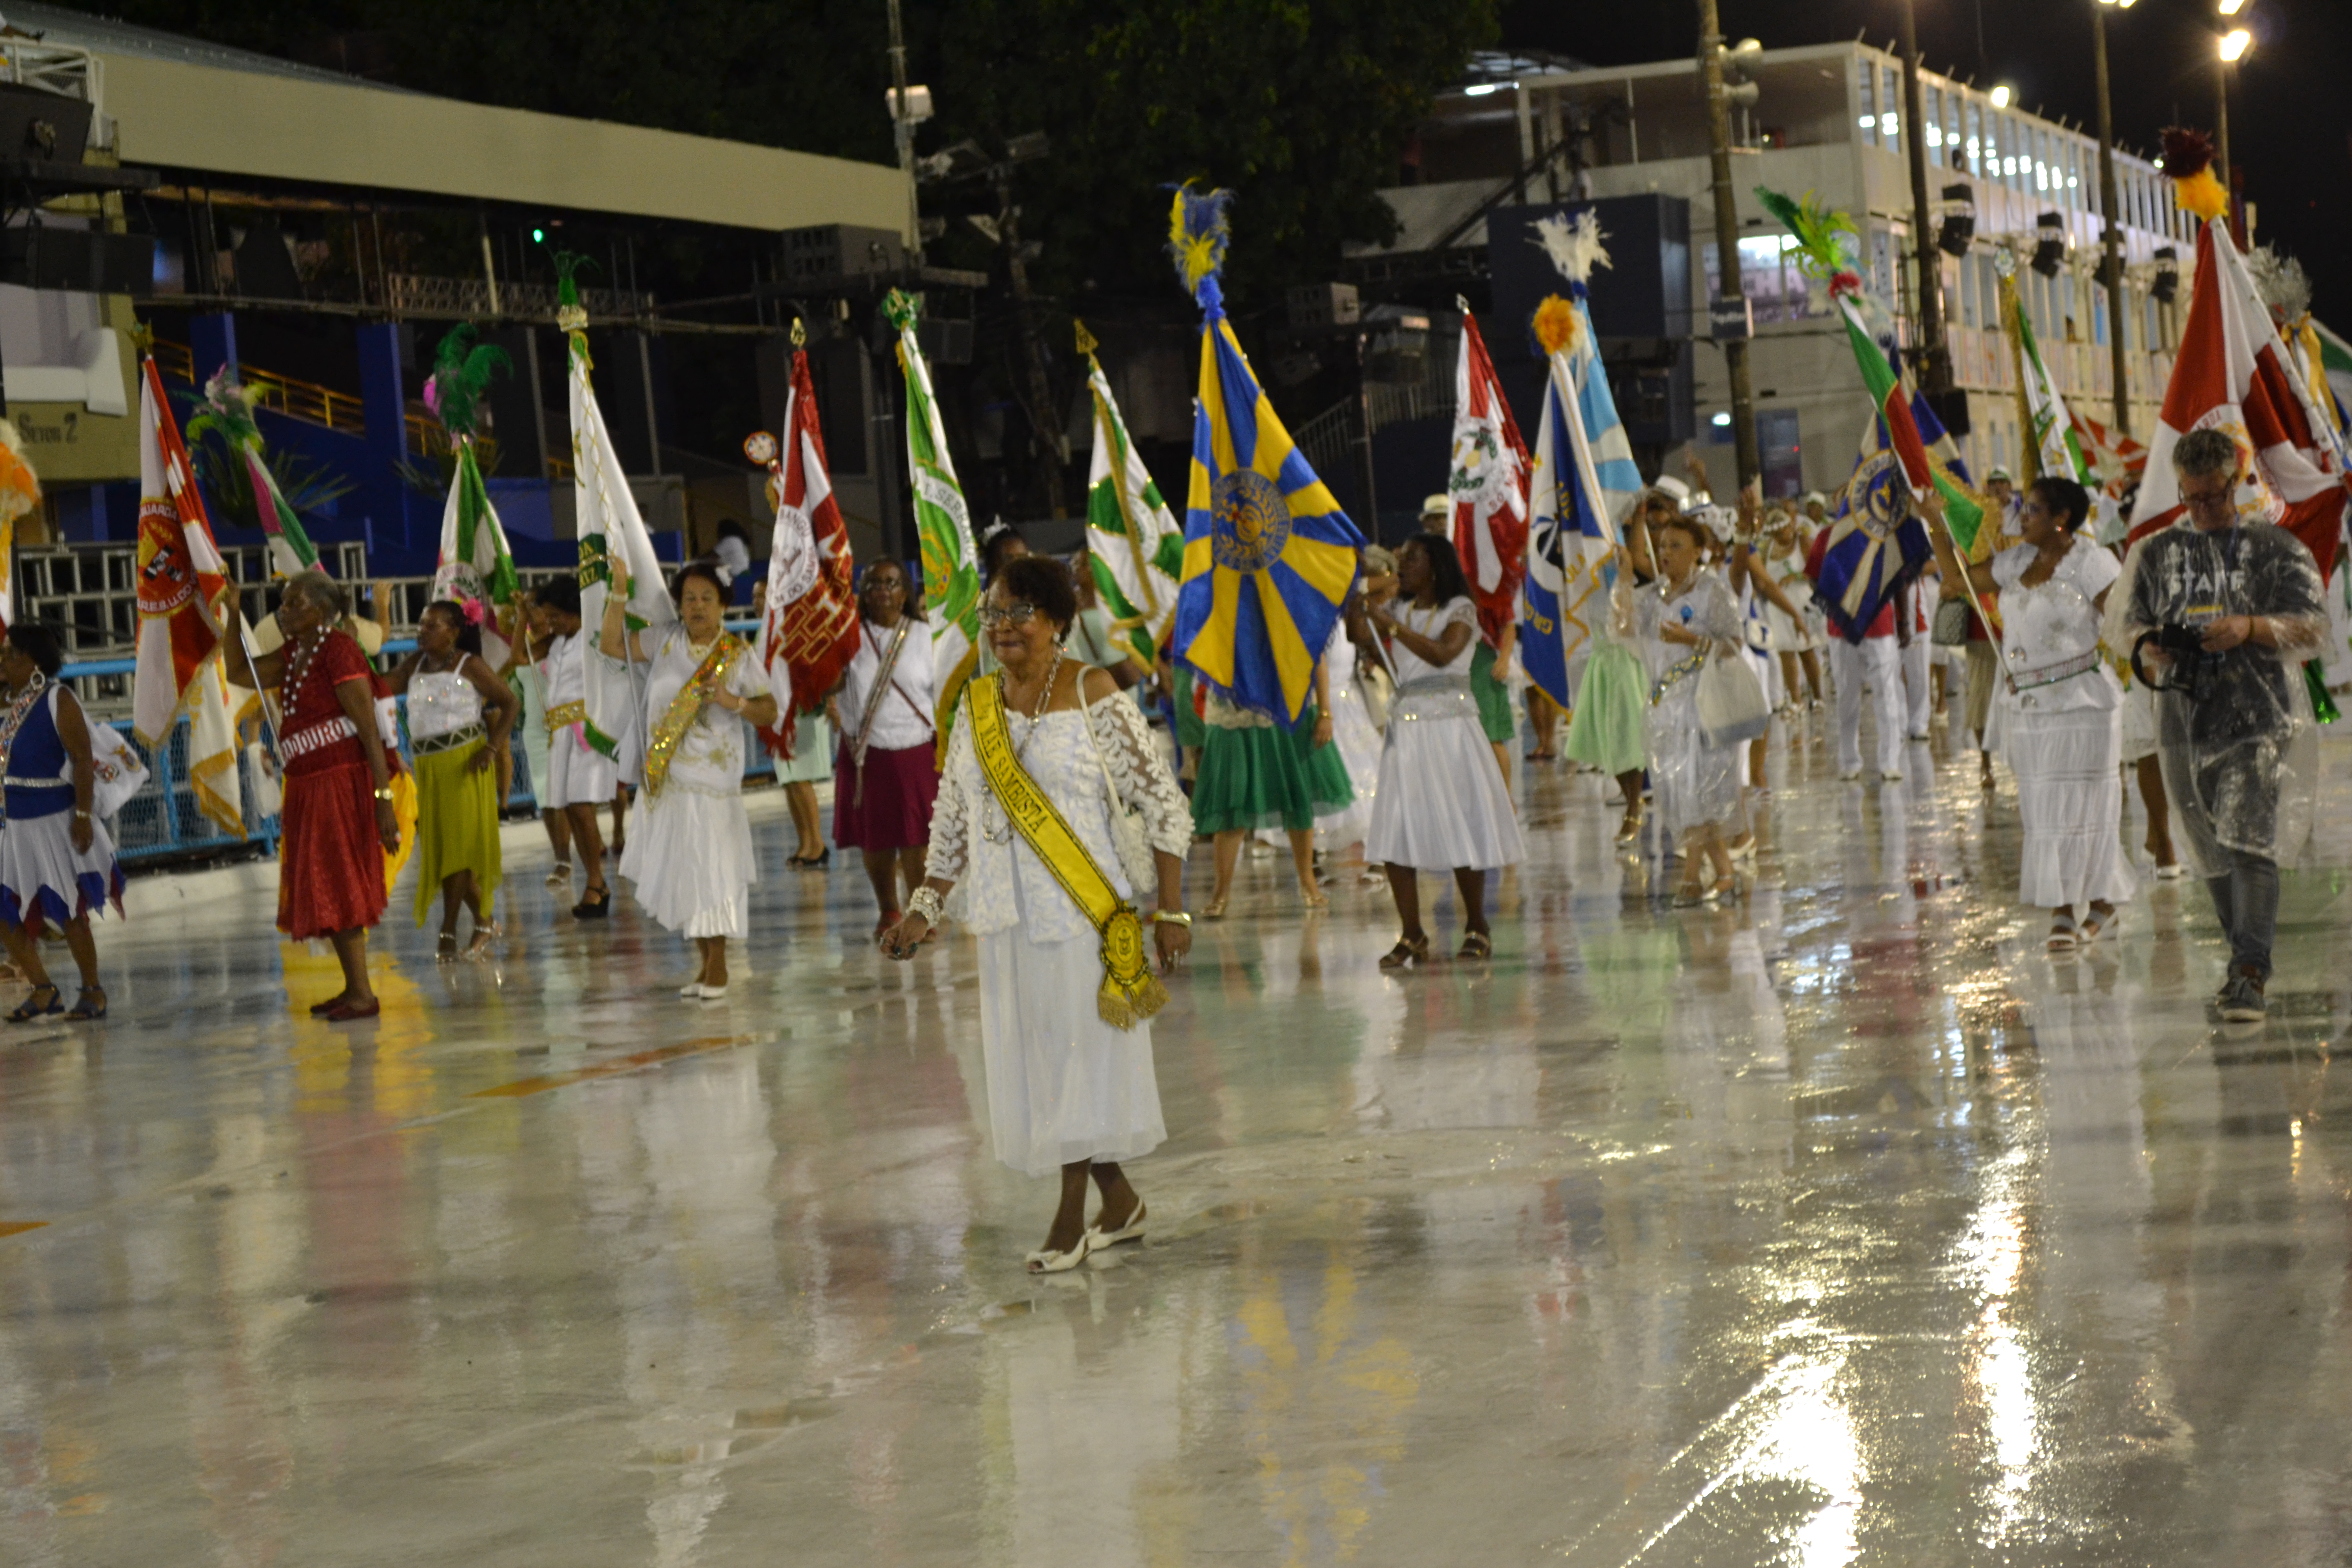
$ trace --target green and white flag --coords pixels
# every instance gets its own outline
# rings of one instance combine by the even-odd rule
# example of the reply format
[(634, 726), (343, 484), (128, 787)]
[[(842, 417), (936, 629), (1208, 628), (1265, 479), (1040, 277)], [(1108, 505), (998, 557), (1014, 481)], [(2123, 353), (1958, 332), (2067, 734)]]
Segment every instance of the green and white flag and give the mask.
[(1094, 354), (1095, 340), (1080, 326), (1078, 343), (1087, 359), (1096, 422), (1087, 494), (1087, 540), (1092, 571), (1100, 605), (1111, 619), (1115, 635), (1149, 667), (1156, 663), (1159, 646), (1172, 618), (1182, 570), (1184, 533), (1132, 446), (1103, 369)]
[(2100, 486), (2083, 451), (2074, 423), (2041, 355), (2033, 328), (2013, 280), (2014, 261), (2004, 255), (1995, 261), (2011, 260), (2000, 280), (2000, 297), (2016, 359), (2024, 422), (2031, 434), (2030, 460), (2034, 471), (2025, 475), (2026, 482), (2045, 475), (2074, 479), (2096, 492)]
[[(435, 601), (478, 602), (493, 610), (509, 606), (519, 592), (519, 580), (501, 524), (488, 496), (471, 438), (457, 439), (457, 466), (445, 507), (437, 563), (430, 594)], [(485, 658), (495, 668), (505, 663), (506, 645), (494, 622), (487, 615), (481, 626)]]
[[(609, 595), (610, 557), (617, 553), (625, 563), (631, 587), (625, 620), (631, 631), (657, 630), (677, 618), (664, 576), (593, 388), (584, 310), (579, 306), (576, 288), (568, 269), (561, 276), (558, 321), (569, 342), (568, 398), (572, 429), (575, 534), (578, 542), (583, 636), (597, 637)], [(640, 705), (630, 681), (599, 680), (602, 667), (591, 657), (585, 734), (595, 749), (621, 762), (625, 773), (634, 772), (643, 747)]]
[(933, 669), (939, 673), (935, 723), (942, 755), (964, 687), (976, 673), (980, 642), (981, 573), (967, 505), (955, 473), (933, 396), (931, 378), (917, 337), (918, 302), (914, 297), (893, 289), (884, 307), (899, 333), (898, 356), (907, 387), (906, 424), (912, 496), (919, 541), (925, 610), (932, 633)]

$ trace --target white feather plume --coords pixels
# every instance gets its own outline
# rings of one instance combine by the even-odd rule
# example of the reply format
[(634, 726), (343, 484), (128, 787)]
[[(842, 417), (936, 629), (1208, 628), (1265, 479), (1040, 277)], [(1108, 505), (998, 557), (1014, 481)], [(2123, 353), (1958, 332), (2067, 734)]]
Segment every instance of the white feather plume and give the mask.
[(2255, 247), (2246, 257), (2246, 266), (2260, 297), (2286, 321), (2295, 321), (2309, 311), (2313, 290), (2304, 266), (2293, 257), (2284, 255), (2270, 245)]
[(1586, 283), (1594, 266), (1611, 267), (1611, 260), (1603, 244), (1604, 236), (1595, 210), (1588, 206), (1572, 220), (1557, 215), (1538, 219), (1536, 239), (1559, 272), (1571, 283)]

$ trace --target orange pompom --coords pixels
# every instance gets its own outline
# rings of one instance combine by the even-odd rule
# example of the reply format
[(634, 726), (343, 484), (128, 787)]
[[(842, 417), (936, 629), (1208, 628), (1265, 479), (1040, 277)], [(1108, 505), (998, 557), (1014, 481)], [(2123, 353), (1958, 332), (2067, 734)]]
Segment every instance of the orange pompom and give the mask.
[(2229, 198), (2221, 184), (2207, 167), (2188, 177), (2175, 180), (2176, 201), (2180, 207), (2208, 220), (2221, 216), (2229, 209)]
[(1548, 355), (1562, 353), (1575, 342), (1579, 330), (1578, 312), (1570, 301), (1555, 294), (1545, 297), (1535, 312), (1532, 324), (1537, 338)]

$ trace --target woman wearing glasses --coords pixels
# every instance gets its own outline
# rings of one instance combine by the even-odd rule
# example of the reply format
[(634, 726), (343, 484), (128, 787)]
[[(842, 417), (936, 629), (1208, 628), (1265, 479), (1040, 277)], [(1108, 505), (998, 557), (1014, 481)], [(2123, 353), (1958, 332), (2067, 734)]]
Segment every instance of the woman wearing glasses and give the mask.
[[(1061, 1175), (1060, 1203), (1043, 1246), (1026, 1259), (1033, 1272), (1067, 1270), (1094, 1251), (1141, 1236), (1147, 1211), (1119, 1163), (1155, 1149), (1165, 1136), (1152, 1063), (1149, 1014), (1166, 999), (1144, 956), (1145, 928), (1164, 973), (1190, 949), (1189, 917), (1182, 912), (1181, 873), (1192, 826), (1184, 800), (1153, 745), (1140, 712), (1105, 671), (1082, 667), (1062, 647), (1078, 608), (1067, 567), (1047, 556), (1009, 560), (994, 576), (982, 612), (983, 633), (1000, 668), (970, 685), (959, 703), (932, 822), (926, 880), (882, 945), (892, 959), (910, 959), (954, 895), (953, 917), (979, 938), (980, 1017), (992, 1142), (1000, 1161), (1032, 1176)], [(1101, 1192), (1093, 1226), (1084, 1215), (1089, 1181)]]

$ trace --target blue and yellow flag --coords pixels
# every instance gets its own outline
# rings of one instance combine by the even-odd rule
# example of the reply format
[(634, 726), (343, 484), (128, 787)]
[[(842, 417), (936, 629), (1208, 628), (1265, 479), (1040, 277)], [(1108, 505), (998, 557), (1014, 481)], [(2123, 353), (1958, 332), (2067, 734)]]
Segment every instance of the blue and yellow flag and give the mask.
[(1356, 578), (1361, 537), (1278, 420), (1224, 316), (1217, 277), (1225, 246), (1225, 191), (1198, 194), (1187, 186), (1175, 196), (1171, 245), (1181, 273), (1203, 311), (1202, 343), (1183, 555), (1173, 634), (1173, 648), (1208, 685), (1241, 706), (1295, 727), (1309, 697), (1313, 672)]

